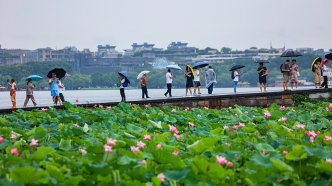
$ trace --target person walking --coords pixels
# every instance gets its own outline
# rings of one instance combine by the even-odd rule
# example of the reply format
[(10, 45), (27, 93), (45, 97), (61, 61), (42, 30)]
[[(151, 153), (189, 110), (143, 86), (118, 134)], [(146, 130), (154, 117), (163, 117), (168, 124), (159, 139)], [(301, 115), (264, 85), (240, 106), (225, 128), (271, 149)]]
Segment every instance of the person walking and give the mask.
[(12, 80), (11, 78), (11, 83), (9, 83), (9, 80), (7, 80), (7, 84), (11, 87), (10, 89), (10, 93), (11, 101), (13, 105), (10, 109), (14, 109), (17, 108), (16, 105), (16, 85), (14, 77)]
[(199, 95), (201, 94), (200, 87), (201, 89), (200, 79), (200, 75), (204, 72), (201, 72), (199, 71), (200, 67), (199, 65), (196, 70), (194, 72), (194, 95), (196, 95), (196, 89), (198, 89), (198, 93)]
[[(323, 63), (323, 70), (322, 68), (323, 75), (322, 73), (324, 81), (321, 85), (322, 88), (328, 88), (328, 78), (327, 80), (328, 72), (328, 68), (331, 68), (327, 66), (327, 65), (329, 61), (328, 59), (325, 59), (323, 62), (325, 61), (325, 63)], [(331, 66), (332, 68), (332, 65)]]
[(171, 93), (172, 83), (173, 75), (171, 73), (171, 69), (168, 69), (168, 72), (166, 74), (166, 80), (167, 90), (165, 94), (164, 94), (166, 98), (168, 93), (170, 98), (171, 97), (172, 97)]
[(146, 80), (147, 73), (145, 73), (141, 78), (141, 83), (142, 93), (142, 97), (143, 99), (145, 94), (146, 98), (150, 98), (148, 95), (147, 88), (147, 84), (148, 80)]
[(234, 93), (236, 93), (236, 89), (238, 84), (239, 76), (240, 76), (244, 73), (242, 71), (240, 75), (238, 72), (238, 68), (236, 68), (234, 72)]
[(289, 74), (290, 72), (290, 68), (289, 66), (290, 60), (286, 60), (286, 64), (285, 62), (282, 66), (283, 80), (283, 85), (284, 91), (288, 91), (288, 85), (290, 78)]
[(120, 101), (126, 102), (126, 99), (124, 89), (124, 87), (125, 89), (124, 84), (126, 80), (124, 76), (120, 74), (120, 77), (118, 77), (121, 84), (119, 88), (120, 88), (120, 93), (122, 100)]
[(36, 108), (37, 105), (34, 98), (33, 93), (33, 89), (35, 86), (36, 85), (31, 83), (32, 81), (32, 79), (28, 79), (28, 81), (26, 89), (26, 99), (24, 103), (23, 107), (26, 107), (29, 101), (30, 98)]
[[(63, 92), (64, 85), (63, 84), (61, 80), (61, 78), (59, 78), (58, 89), (59, 96), (61, 101), (64, 102), (65, 100), (65, 99), (62, 92)], [(58, 101), (58, 100), (59, 99), (55, 99), (56, 105)]]
[(208, 94), (212, 94), (213, 90), (213, 85), (215, 81), (216, 83), (216, 75), (213, 69), (212, 70), (212, 66), (209, 66), (209, 68), (206, 73), (205, 80), (206, 78), (206, 83), (208, 90)]
[(185, 76), (187, 80), (186, 83), (186, 93), (185, 97), (187, 97), (188, 89), (190, 92), (190, 97), (192, 97), (192, 92), (191, 87), (193, 87), (193, 75), (189, 67), (187, 65), (186, 70), (184, 73), (184, 77)]
[(59, 79), (57, 77), (56, 79), (56, 74), (54, 73), (52, 73), (52, 78), (50, 78), (49, 83), (49, 84), (51, 88), (51, 94), (54, 104), (55, 105), (56, 105), (56, 101), (55, 101), (57, 98), (61, 106), (61, 103), (58, 90)]
[(262, 85), (264, 84), (264, 92), (269, 92), (267, 91), (266, 90), (266, 85), (267, 83), (265, 74), (266, 74), (268, 70), (267, 69), (267, 68), (263, 66), (263, 63), (259, 63), (260, 67), (257, 70), (258, 75), (259, 73), (259, 77), (260, 89), (262, 93), (263, 91)]
[(321, 72), (322, 68), (320, 64), (320, 60), (319, 62), (318, 60), (314, 66), (315, 71), (314, 75), (315, 81), (315, 88), (318, 89), (316, 88), (321, 88)]
[(291, 85), (291, 90), (293, 90), (293, 84), (295, 84), (296, 88), (297, 91), (298, 89), (298, 74), (297, 74), (299, 70), (298, 65), (296, 65), (296, 60), (294, 59), (293, 58), (292, 63), (290, 66), (290, 71), (291, 69), (290, 73)]

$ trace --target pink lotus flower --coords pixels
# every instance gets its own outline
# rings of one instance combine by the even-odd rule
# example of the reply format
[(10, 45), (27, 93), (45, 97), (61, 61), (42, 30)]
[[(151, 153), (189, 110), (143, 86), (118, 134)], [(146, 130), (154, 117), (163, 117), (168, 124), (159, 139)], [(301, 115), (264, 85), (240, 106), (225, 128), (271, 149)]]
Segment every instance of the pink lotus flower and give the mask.
[(280, 106), (280, 109), (278, 110), (283, 111), (287, 108), (284, 106)]
[(13, 134), (12, 133), (10, 139), (17, 139), (17, 136)]
[(229, 112), (227, 109), (226, 112)]
[(79, 125), (77, 124), (72, 124), (74, 125), (72, 126), (79, 127)]
[(41, 108), (41, 111), (45, 111), (49, 109)]
[(172, 111), (172, 113), (176, 113), (176, 109), (172, 109), (171, 113)]
[(298, 128), (303, 128), (301, 129), (305, 130), (305, 125), (300, 124), (296, 124), (298, 125), (294, 125)]
[(31, 144), (30, 142), (29, 146), (38, 146), (38, 141), (40, 140), (35, 140), (33, 137)]
[(112, 109), (111, 105), (110, 107), (106, 107), (109, 109)]
[(243, 123), (239, 123), (238, 127), (245, 127), (245, 124)]
[(101, 105), (99, 105), (99, 108), (103, 108), (103, 106)]
[(262, 153), (264, 155), (268, 154), (268, 151), (264, 151), (264, 149)]
[(281, 122), (286, 122), (287, 120), (287, 118), (282, 117), (281, 120)]
[(97, 107), (97, 104), (95, 104), (94, 107)]
[(230, 136), (234, 135), (233, 134), (233, 131), (230, 131)]
[(312, 144), (314, 141), (314, 137), (312, 135), (309, 140)]
[(326, 158), (326, 162), (327, 162), (332, 164), (332, 159), (330, 159)]
[(200, 113), (199, 115), (198, 113), (197, 117), (201, 117)]
[[(307, 136), (311, 136), (309, 134), (309, 131), (305, 131), (305, 135)], [(298, 127), (298, 129), (299, 129), (299, 128)]]
[(79, 102), (78, 98), (77, 100), (76, 98), (76, 102)]
[(162, 145), (159, 143), (156, 147), (157, 149), (161, 149)]
[(313, 137), (315, 138), (317, 135), (314, 130), (310, 131), (309, 130), (308, 135)]
[(0, 136), (0, 143), (3, 143), (3, 138), (4, 137)]
[(161, 182), (166, 182), (165, 179), (165, 177), (163, 173), (161, 173), (157, 175), (157, 178), (159, 178)]
[(229, 127), (227, 126), (223, 126), (224, 129), (229, 129)]
[(291, 132), (290, 128), (288, 131), (289, 132)]
[(296, 110), (295, 111), (292, 107), (291, 111), (295, 112)]
[(137, 143), (137, 147), (140, 148), (144, 148), (146, 144), (141, 141), (140, 141), (138, 142)]
[(284, 150), (283, 153), (283, 155), (287, 155), (288, 153), (288, 151)]
[(209, 108), (205, 106), (204, 107), (205, 110), (209, 110)]
[(151, 138), (151, 135), (145, 134), (143, 139), (145, 140), (149, 140), (150, 142)]
[(152, 104), (148, 103), (149, 106), (152, 106), (150, 105)]
[(83, 149), (79, 149), (79, 150), (82, 154), (83, 155), (88, 154), (86, 153), (88, 152)]
[(233, 114), (237, 117), (239, 116), (237, 114)]
[(330, 111), (328, 107), (326, 107), (326, 111), (329, 112)]
[(140, 165), (145, 165), (147, 163), (146, 160), (142, 160), (140, 163)]
[(173, 132), (177, 134), (180, 133), (177, 129), (174, 131)]
[(266, 119), (272, 116), (271, 115), (269, 112), (265, 112), (264, 115), (264, 116)]
[(107, 137), (107, 145), (111, 145), (116, 146), (116, 143), (117, 141), (118, 140)]
[(181, 136), (176, 134), (175, 132), (173, 135), (177, 140), (181, 138)]
[(149, 105), (145, 105), (146, 108), (149, 108)]
[(172, 154), (172, 155), (177, 156), (178, 156), (179, 153), (176, 149)]
[(230, 143), (225, 142), (224, 144), (230, 146)]
[(332, 108), (332, 103), (330, 103), (329, 108)]
[(177, 130), (176, 127), (172, 126), (174, 125), (169, 125), (168, 123), (169, 129), (169, 131), (173, 132)]
[(229, 161), (224, 157), (216, 155), (216, 163), (222, 165), (222, 166)]
[(194, 127), (196, 125), (193, 123), (189, 122), (189, 126)]
[(131, 146), (130, 145), (131, 151), (134, 155), (136, 152), (140, 152), (139, 147)]
[(228, 163), (227, 161), (227, 165), (230, 169), (231, 168), (233, 167), (233, 163), (229, 161)]
[(245, 110), (245, 114), (248, 114), (247, 110), (246, 112)]
[(257, 135), (259, 132), (256, 130), (255, 134)]
[(320, 131), (316, 131), (318, 132), (315, 134), (320, 135)]
[(106, 144), (103, 146), (106, 153), (107, 152), (110, 153), (108, 152), (113, 152), (112, 147), (113, 146), (109, 146)]
[(14, 155), (19, 156), (19, 154), (17, 148), (12, 148), (10, 151), (10, 153)]
[(239, 126), (236, 125), (232, 126), (233, 131), (234, 130), (237, 130), (239, 128), (237, 127)]
[(332, 137), (325, 135), (324, 137), (324, 141), (328, 141), (326, 142), (332, 141)]

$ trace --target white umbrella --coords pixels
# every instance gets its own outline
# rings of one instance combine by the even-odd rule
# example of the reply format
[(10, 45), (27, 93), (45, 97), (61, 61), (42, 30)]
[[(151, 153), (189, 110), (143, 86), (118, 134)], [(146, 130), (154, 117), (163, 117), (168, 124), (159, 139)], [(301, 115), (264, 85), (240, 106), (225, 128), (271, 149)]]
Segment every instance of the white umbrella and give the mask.
[(144, 71), (140, 72), (140, 73), (137, 77), (137, 79), (139, 79), (145, 74), (147, 74), (151, 71)]

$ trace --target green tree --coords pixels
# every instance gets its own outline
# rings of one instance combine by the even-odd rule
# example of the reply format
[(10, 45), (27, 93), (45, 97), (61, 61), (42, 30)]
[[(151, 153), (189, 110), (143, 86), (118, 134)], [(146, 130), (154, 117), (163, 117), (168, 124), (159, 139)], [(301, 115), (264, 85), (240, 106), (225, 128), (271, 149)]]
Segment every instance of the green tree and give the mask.
[(220, 50), (225, 54), (229, 54), (231, 52), (231, 48), (225, 47), (224, 47)]
[(105, 75), (100, 72), (96, 72), (92, 74), (91, 75), (92, 86), (96, 87), (98, 86), (102, 87), (104, 82), (103, 81), (104, 77), (103, 76)]
[(254, 47), (250, 47), (250, 49), (257, 49), (259, 48), (252, 46)]
[(332, 49), (328, 49), (330, 50), (328, 51), (332, 53)]

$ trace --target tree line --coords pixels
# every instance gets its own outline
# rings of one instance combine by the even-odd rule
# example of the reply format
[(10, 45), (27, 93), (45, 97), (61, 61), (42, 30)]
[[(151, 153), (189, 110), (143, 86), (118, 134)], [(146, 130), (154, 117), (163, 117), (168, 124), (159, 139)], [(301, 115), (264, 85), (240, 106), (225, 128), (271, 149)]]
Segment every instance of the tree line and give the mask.
[[(68, 62), (29, 62), (21, 64), (0, 66), (0, 86), (6, 86), (6, 79), (16, 78), (17, 88), (26, 88), (26, 78), (30, 75), (38, 75), (43, 77), (43, 80), (36, 82), (36, 88), (41, 88), (48, 87), (48, 79), (46, 76), (48, 72), (54, 68), (64, 68), (71, 76), (63, 79), (63, 82), (66, 87), (72, 89), (94, 87), (116, 87), (116, 83), (119, 81), (117, 72), (111, 72), (104, 74), (100, 72), (96, 72), (90, 75), (86, 75), (73, 72), (72, 67)], [(241, 82), (248, 82), (252, 85), (256, 85), (258, 82), (258, 78), (257, 69), (260, 65), (256, 63), (255, 64), (253, 59), (238, 59), (236, 60), (226, 60), (222, 63), (216, 63), (210, 64), (213, 68), (217, 75), (217, 82), (214, 86), (221, 87), (229, 87), (233, 86), (233, 81), (231, 78), (231, 73), (229, 70), (232, 66), (240, 64), (245, 65), (246, 67), (238, 71), (243, 73), (239, 80)], [(148, 81), (148, 88), (164, 88), (166, 84), (166, 77), (165, 79), (166, 70), (162, 71), (153, 70), (150, 65), (143, 65), (148, 67), (135, 69), (135, 72), (127, 73), (131, 81), (130, 86), (140, 88), (140, 79), (137, 79), (137, 75), (144, 70), (149, 70), (150, 72), (147, 77)], [(313, 61), (318, 56), (308, 53), (300, 57), (295, 58), (299, 67), (301, 78), (306, 78), (307, 81), (314, 82), (314, 75), (310, 68)], [(280, 69), (280, 65), (290, 58), (284, 58), (278, 57), (269, 59), (272, 63), (264, 65), (268, 68), (269, 75), (267, 78), (267, 83), (272, 84), (276, 81), (278, 76), (282, 76)], [(174, 75), (173, 82), (173, 86), (184, 88), (185, 86), (186, 80), (183, 72), (185, 67), (182, 67), (182, 71), (172, 70)], [(200, 69), (204, 72), (201, 76), (201, 84), (205, 86), (205, 74), (207, 67)], [(319, 56), (323, 58), (325, 56)], [(192, 66), (194, 64), (188, 64)]]

